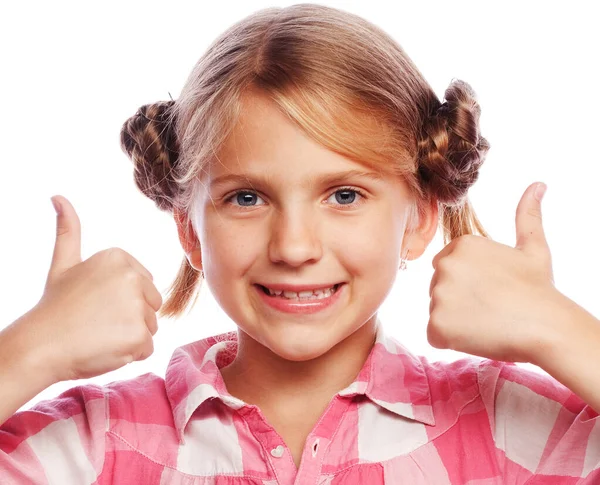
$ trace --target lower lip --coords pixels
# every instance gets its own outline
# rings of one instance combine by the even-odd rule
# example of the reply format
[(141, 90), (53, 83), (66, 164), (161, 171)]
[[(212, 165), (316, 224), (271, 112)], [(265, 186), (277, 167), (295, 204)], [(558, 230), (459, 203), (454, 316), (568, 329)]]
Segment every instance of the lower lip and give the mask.
[(308, 300), (297, 299), (287, 299), (283, 297), (275, 297), (266, 294), (261, 286), (254, 285), (263, 301), (273, 308), (281, 312), (303, 314), (311, 314), (316, 313), (334, 305), (340, 298), (340, 294), (345, 290), (346, 284), (342, 283), (334, 294), (328, 297), (321, 299)]

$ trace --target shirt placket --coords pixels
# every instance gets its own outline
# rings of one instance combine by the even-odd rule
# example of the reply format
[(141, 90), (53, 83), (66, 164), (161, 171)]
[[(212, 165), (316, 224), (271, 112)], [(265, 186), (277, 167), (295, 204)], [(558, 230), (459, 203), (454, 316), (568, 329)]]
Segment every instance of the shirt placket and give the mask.
[(277, 431), (269, 425), (257, 406), (247, 406), (237, 411), (243, 416), (252, 432), (262, 447), (270, 463), (279, 485), (298, 485), (317, 484), (320, 477), (323, 461), (330, 444), (340, 426), (341, 421), (352, 400), (347, 397), (341, 397), (336, 395), (332, 400), (315, 427), (307, 438), (299, 468), (297, 471), (290, 451)]
[(258, 407), (254, 405), (247, 405), (242, 408), (238, 409), (238, 413), (244, 418), (251, 432), (261, 446), (275, 476), (277, 484), (282, 485), (293, 485), (296, 474), (296, 468), (291, 454), (282, 438), (272, 426), (268, 423)]

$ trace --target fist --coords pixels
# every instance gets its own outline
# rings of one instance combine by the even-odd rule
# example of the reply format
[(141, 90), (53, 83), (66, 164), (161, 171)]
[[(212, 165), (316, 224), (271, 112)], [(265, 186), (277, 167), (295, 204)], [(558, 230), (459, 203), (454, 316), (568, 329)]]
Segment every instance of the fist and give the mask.
[(62, 208), (61, 214), (57, 215), (57, 230), (53, 256), (43, 294), (40, 300), (20, 324), (29, 345), (44, 356), (44, 360), (55, 381), (93, 377), (116, 369), (130, 362), (147, 358), (153, 351), (153, 337), (157, 330), (156, 313), (162, 305), (162, 297), (154, 285), (152, 275), (142, 264), (124, 250), (117, 248), (104, 249), (82, 262), (80, 221), (72, 205), (64, 197), (56, 196)]
[(518, 205), (516, 213), (516, 244), (514, 248), (480, 236), (466, 235), (453, 240), (436, 255), (432, 262), (434, 272), (429, 290), (430, 302), (427, 332), (428, 341), (434, 348), (446, 348), (495, 360), (514, 362), (530, 362), (544, 329), (544, 322), (550, 318), (549, 311), (558, 293), (554, 286), (551, 256), (542, 225), (541, 198), (536, 198), (535, 193), (538, 184), (534, 183), (527, 188)]

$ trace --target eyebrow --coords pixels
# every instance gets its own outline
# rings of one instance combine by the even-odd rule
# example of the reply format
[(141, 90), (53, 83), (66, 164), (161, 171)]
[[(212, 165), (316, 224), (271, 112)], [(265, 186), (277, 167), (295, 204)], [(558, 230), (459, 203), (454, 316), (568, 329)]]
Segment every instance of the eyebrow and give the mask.
[[(352, 178), (365, 178), (377, 181), (383, 180), (383, 174), (372, 171), (350, 170), (349, 171), (330, 173), (319, 177), (309, 177), (306, 182), (307, 186), (312, 186), (319, 182), (324, 185), (332, 184), (338, 182), (342, 182)], [(213, 179), (210, 184), (210, 189), (230, 182), (252, 183), (258, 185), (268, 185), (269, 176), (259, 177), (254, 177), (249, 174), (237, 174), (236, 173), (219, 176)]]

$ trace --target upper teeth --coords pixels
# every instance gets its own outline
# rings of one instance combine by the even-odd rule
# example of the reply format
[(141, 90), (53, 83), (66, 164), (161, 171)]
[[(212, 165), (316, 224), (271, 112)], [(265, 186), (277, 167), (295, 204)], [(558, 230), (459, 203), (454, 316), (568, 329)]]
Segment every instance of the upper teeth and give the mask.
[(286, 298), (308, 298), (314, 296), (328, 296), (332, 294), (335, 287), (329, 287), (331, 288), (323, 289), (309, 290), (297, 292), (292, 291), (274, 290), (267, 288), (270, 294), (275, 296), (279, 296), (283, 293)]

